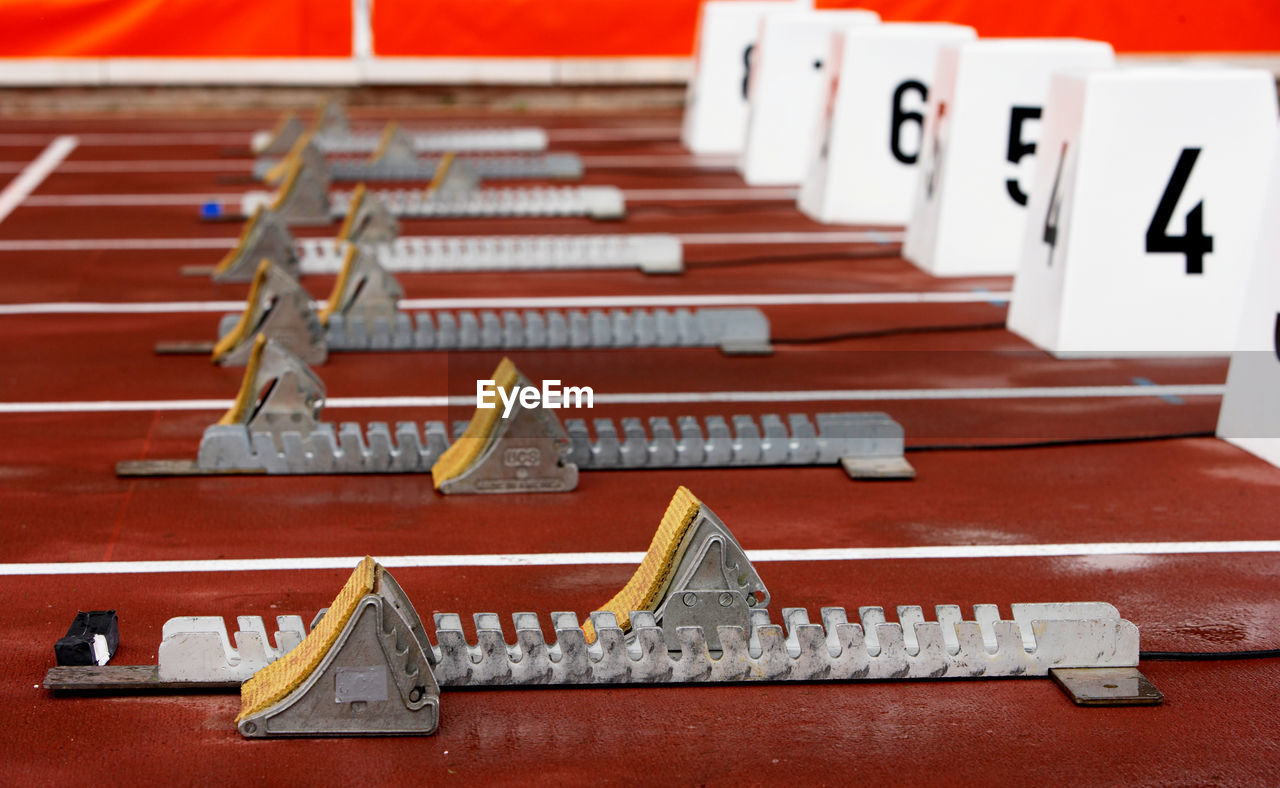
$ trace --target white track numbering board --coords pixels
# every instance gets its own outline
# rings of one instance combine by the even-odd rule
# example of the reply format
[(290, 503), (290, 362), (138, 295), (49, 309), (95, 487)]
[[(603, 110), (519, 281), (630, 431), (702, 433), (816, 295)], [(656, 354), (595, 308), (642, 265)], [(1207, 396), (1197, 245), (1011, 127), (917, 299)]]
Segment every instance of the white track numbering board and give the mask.
[(1220, 437), (1255, 454), (1276, 466), (1280, 466), (1280, 143), (1273, 156), (1269, 193), (1264, 204), (1262, 227), (1252, 272), (1246, 291), (1239, 340), (1231, 362), (1217, 430)]
[(830, 53), (830, 37), (833, 32), (850, 27), (879, 24), (879, 16), (873, 12), (862, 10), (799, 11), (788, 10), (769, 13), (762, 18), (748, 88), (749, 106), (745, 141), (736, 166), (749, 185), (798, 185), (803, 180), (823, 98), (826, 59)]
[(1041, 141), (1041, 163), (1033, 186), (1008, 321), (1009, 328), (1045, 350), (1065, 356), (1230, 354), (1236, 345), (1245, 286), (1253, 264), (1261, 212), (1277, 130), (1276, 90), (1273, 76), (1260, 70), (1187, 67), (1126, 69), (1054, 76)]
[(848, 29), (832, 34), (823, 101), (807, 171), (798, 199), (799, 210), (819, 222), (830, 223), (905, 225), (910, 216), (923, 137), (924, 113), (939, 51), (945, 45), (957, 45), (976, 38), (974, 28), (948, 24), (889, 23)]
[(747, 96), (751, 62), (761, 18), (768, 12), (790, 7), (776, 0), (715, 0), (701, 4), (695, 38), (694, 73), (687, 89), (681, 136), (682, 143), (691, 151), (698, 154), (724, 154), (740, 152), (745, 139), (748, 109)]
[(1034, 173), (1042, 110), (1052, 73), (1069, 69), (1106, 69), (1114, 66), (1114, 54), (1109, 44), (1075, 39), (987, 39), (942, 49), (930, 94), (913, 209), (904, 242), (904, 256), (925, 271), (940, 276), (1013, 274), (1017, 267), (1030, 180)]

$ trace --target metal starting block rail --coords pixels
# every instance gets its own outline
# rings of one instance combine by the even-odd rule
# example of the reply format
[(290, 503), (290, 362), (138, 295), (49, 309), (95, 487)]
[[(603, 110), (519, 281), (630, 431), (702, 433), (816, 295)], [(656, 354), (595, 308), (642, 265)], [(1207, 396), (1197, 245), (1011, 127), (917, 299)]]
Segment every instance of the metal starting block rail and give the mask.
[(411, 312), (399, 309), (403, 289), (393, 275), (380, 266), (372, 249), (349, 245), (333, 289), (323, 309), (318, 308), (301, 283), (264, 258), (251, 282), (244, 313), (224, 315), (219, 324), (217, 342), (162, 342), (156, 348), (162, 354), (212, 353), (214, 361), (225, 366), (244, 364), (257, 334), (276, 340), (308, 364), (322, 364), (331, 352), (428, 351), (533, 349), (717, 348), (726, 355), (758, 355), (771, 353), (769, 319), (756, 307), (736, 307), (563, 310), (547, 309), (509, 310), (440, 310)]
[[(403, 237), (372, 248), (377, 260), (387, 271), (416, 273), (537, 271), (552, 270), (604, 270), (637, 269), (646, 274), (680, 273), (683, 269), (682, 245), (677, 236), (669, 234), (609, 234), (599, 235), (428, 237)], [(301, 274), (333, 274), (340, 269), (345, 253), (345, 244), (331, 239), (304, 238), (298, 240), (297, 251)]]
[[(666, 417), (607, 419), (567, 419), (563, 427), (552, 409), (515, 404), (508, 418), (495, 419), (498, 409), (478, 410), (470, 422), (456, 422), (451, 430), (441, 421), (427, 421), (422, 429), (416, 422), (332, 424), (320, 420), (326, 390), (317, 376), (283, 347), (261, 336), (255, 340), (239, 395), (227, 415), (204, 431), (196, 460), (123, 461), (116, 468), (121, 476), (236, 474), (252, 473), (269, 475), (431, 473), (441, 493), (552, 492), (576, 489), (579, 470), (804, 466), (840, 466), (853, 479), (913, 479), (914, 471), (904, 457), (903, 427), (884, 413), (833, 413), (779, 415), (680, 417), (673, 423)], [(493, 378), (508, 389), (530, 383), (505, 359)], [(445, 457), (471, 451), (472, 455), (449, 470)], [(491, 423), (482, 434), (471, 425), (483, 425), (487, 417)]]
[[(475, 154), (458, 156), (457, 162), (465, 165), (482, 180), (576, 180), (583, 176), (584, 168), (581, 160), (576, 153), (549, 153), (545, 154)], [(345, 156), (328, 159), (327, 165), (330, 177), (335, 182), (371, 181), (376, 182), (403, 181), (431, 181), (438, 172), (442, 156), (410, 160), (383, 160), (373, 161)], [(280, 160), (261, 158), (254, 163), (253, 174), (255, 178), (263, 179)]]
[(218, 282), (250, 281), (262, 260), (267, 259), (293, 276), (339, 273), (345, 263), (350, 243), (369, 247), (377, 263), (387, 271), (411, 273), (637, 269), (648, 274), (676, 274), (683, 271), (683, 246), (676, 235), (666, 234), (399, 237), (399, 224), (365, 189), (359, 187), (337, 238), (295, 238), (283, 221), (263, 206), (254, 212), (234, 248), (215, 267), (184, 267), (184, 274), (211, 275)]
[[(56, 691), (136, 691), (199, 688), (240, 688), (242, 709), (235, 722), (243, 736), (430, 734), (437, 728), (441, 689), (481, 687), (540, 687), (951, 679), (1053, 676), (1080, 705), (1154, 705), (1164, 696), (1138, 671), (1139, 632), (1107, 602), (1013, 604), (1011, 619), (1002, 619), (996, 605), (977, 605), (967, 621), (958, 605), (938, 605), (930, 622), (920, 606), (898, 606), (896, 622), (887, 621), (882, 607), (861, 607), (854, 622), (843, 607), (821, 607), (821, 623), (811, 623), (806, 608), (782, 608), (780, 626), (770, 619), (770, 594), (736, 538), (712, 511), (681, 486), (671, 501), (641, 564), (625, 586), (581, 625), (575, 612), (551, 613), (554, 640), (548, 643), (536, 613), (514, 613), (514, 641), (507, 641), (498, 614), (475, 614), (476, 642), (467, 642), (458, 614), (434, 615), (434, 643), (408, 598), (387, 571), (367, 556), (300, 644), (283, 654), (260, 647), (264, 629), (261, 619), (243, 618), (236, 642), (252, 643), (251, 650), (231, 648), (221, 618), (187, 617), (167, 623), (158, 666), (54, 667), (46, 674), (45, 688)], [(295, 617), (276, 634), (278, 648), (297, 638)], [(263, 660), (269, 660), (240, 685), (238, 679)]]
[[(544, 129), (532, 127), (504, 128), (409, 130), (403, 132), (415, 152), (480, 151), (543, 151), (549, 144)], [(370, 153), (376, 151), (387, 133), (352, 131), (349, 121), (340, 107), (331, 102), (321, 109), (312, 127), (314, 144), (325, 153)], [(251, 138), (251, 148), (258, 156), (279, 156), (288, 153), (308, 129), (295, 115), (285, 115), (273, 130), (256, 131)]]
[[(428, 188), (415, 190), (403, 189), (380, 190), (376, 193), (389, 215), (406, 218), (461, 217), (552, 217), (585, 216), (596, 219), (619, 219), (625, 216), (625, 200), (619, 188), (608, 186), (501, 188), (482, 188), (480, 175), (449, 153), (441, 159)], [(251, 216), (258, 207), (267, 206), (286, 224), (324, 224), (346, 215), (357, 195), (346, 191), (331, 191), (332, 179), (328, 162), (308, 133), (300, 139), (288, 156), (263, 176), (268, 182), (281, 184), (276, 192), (248, 192), (240, 198), (241, 215)]]

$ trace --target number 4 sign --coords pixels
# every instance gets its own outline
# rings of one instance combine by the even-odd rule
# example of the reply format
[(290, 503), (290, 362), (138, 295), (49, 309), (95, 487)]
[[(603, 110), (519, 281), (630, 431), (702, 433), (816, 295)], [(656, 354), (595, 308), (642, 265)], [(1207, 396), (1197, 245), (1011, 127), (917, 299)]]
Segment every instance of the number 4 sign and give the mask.
[(1027, 206), (1027, 217), (1008, 328), (1054, 354), (1081, 356), (1154, 353), (1229, 354), (1235, 345), (1239, 311), (1254, 252), (1261, 205), (1277, 127), (1276, 91), (1271, 75), (1261, 71), (1208, 68), (1141, 68), (1054, 76), (1043, 115), (1039, 163)]
[(1261, 457), (1276, 466), (1280, 466), (1280, 220), (1280, 146), (1273, 159), (1269, 192), (1264, 206), (1262, 232), (1246, 294), (1237, 348), (1231, 362), (1217, 430), (1220, 437)]

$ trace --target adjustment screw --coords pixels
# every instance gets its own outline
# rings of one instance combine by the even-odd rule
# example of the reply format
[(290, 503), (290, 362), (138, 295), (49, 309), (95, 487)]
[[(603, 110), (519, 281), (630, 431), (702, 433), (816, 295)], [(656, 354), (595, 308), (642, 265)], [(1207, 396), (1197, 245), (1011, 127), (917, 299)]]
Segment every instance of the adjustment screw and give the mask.
[(687, 607), (691, 607), (695, 606), (697, 598), (695, 594), (691, 592), (685, 592), (682, 597), (683, 604)]
[(733, 599), (732, 595), (728, 592), (722, 592), (719, 596), (719, 603), (721, 607), (729, 607), (732, 605)]

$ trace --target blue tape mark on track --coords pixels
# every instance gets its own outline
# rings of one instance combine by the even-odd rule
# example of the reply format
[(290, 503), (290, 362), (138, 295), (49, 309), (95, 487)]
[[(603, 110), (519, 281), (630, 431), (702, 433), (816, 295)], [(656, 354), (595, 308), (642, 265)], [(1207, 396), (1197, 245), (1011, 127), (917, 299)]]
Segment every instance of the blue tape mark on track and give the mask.
[[(1178, 405), (1184, 404), (1184, 400), (1175, 395), (1167, 394), (1158, 394), (1159, 398), (1171, 404)], [(1131, 382), (1139, 386), (1156, 386), (1159, 385), (1144, 377), (1133, 377)]]
[(980, 295), (991, 296), (986, 303), (997, 306), (1007, 306), (1009, 303), (1008, 299), (1001, 298), (992, 294), (987, 288), (975, 287), (971, 291)]

